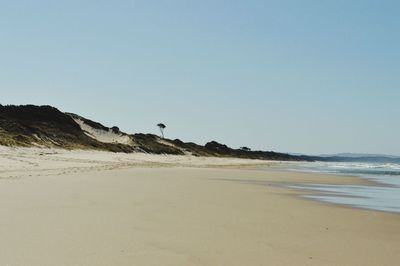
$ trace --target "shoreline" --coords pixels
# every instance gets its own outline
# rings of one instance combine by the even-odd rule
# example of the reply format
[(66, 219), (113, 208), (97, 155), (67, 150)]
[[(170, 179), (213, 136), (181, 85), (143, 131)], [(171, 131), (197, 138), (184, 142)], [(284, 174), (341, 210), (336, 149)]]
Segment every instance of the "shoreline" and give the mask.
[[(353, 175), (347, 171), (341, 172), (337, 172), (330, 169), (335, 169), (335, 161), (321, 169), (321, 163), (317, 162), (308, 165), (304, 164), (299, 168), (300, 172), (318, 173), (316, 169), (320, 169), (319, 173), (334, 176), (350, 176), (358, 180), (363, 180), (365, 184), (361, 184), (353, 182), (349, 184), (332, 184), (334, 183), (325, 184), (318, 182), (312, 184), (302, 183), (298, 183), (289, 185), (289, 189), (295, 189), (303, 192), (301, 197), (306, 199), (319, 201), (324, 203), (359, 209), (376, 211), (396, 214), (400, 214), (400, 206), (398, 203), (400, 199), (397, 195), (400, 193), (400, 189), (398, 180), (384, 174), (375, 173), (369, 174), (365, 173), (359, 174), (356, 171)], [(296, 169), (289, 170), (296, 172)]]
[[(3, 216), (0, 226), (0, 264), (8, 265), (139, 265), (207, 265), (390, 265), (400, 259), (400, 215), (350, 208), (300, 198), (298, 191), (274, 185), (304, 182), (320, 182), (342, 184), (366, 183), (353, 177), (277, 171), (270, 165), (268, 169), (254, 170), (241, 166), (245, 161), (235, 159), (219, 160), (215, 158), (202, 158), (140, 155), (128, 156), (123, 154), (95, 153), (84, 151), (60, 152), (44, 155), (32, 150), (13, 151), (0, 149), (0, 206)], [(242, 169), (232, 169), (236, 163)], [(229, 168), (217, 166), (223, 164)]]

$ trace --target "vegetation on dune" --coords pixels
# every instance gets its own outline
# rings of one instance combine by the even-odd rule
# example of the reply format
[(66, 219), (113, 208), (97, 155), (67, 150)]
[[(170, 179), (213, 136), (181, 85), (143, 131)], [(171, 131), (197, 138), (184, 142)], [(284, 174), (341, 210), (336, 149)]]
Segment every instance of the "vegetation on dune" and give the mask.
[(181, 149), (177, 148), (172, 145), (167, 145), (159, 142), (159, 137), (155, 135), (151, 134), (145, 134), (140, 133), (132, 135), (131, 136), (135, 143), (137, 148), (142, 151), (150, 153), (159, 154), (166, 154), (183, 155), (184, 153)]
[[(302, 156), (297, 156), (269, 151), (253, 151), (249, 148), (244, 146), (239, 149), (234, 149), (215, 141), (208, 142), (205, 146), (190, 142), (184, 142), (178, 139), (172, 140), (164, 138), (164, 134), (165, 124), (161, 123), (157, 124), (161, 133), (161, 137), (151, 134), (137, 134), (129, 135), (120, 131), (118, 127), (114, 126), (110, 128), (99, 123), (71, 113), (64, 113), (53, 107), (49, 106), (36, 106), (32, 105), (16, 106), (11, 105), (7, 106), (0, 105), (0, 145), (13, 146), (28, 146), (58, 147), (68, 149), (90, 149), (105, 150), (115, 152), (144, 152), (156, 154), (172, 154), (176, 155), (191, 154), (195, 156), (206, 156), (229, 157), (257, 159), (282, 160), (310, 160), (310, 157)], [(75, 120), (77, 119), (82, 121), (87, 125), (96, 130), (105, 131), (120, 135), (129, 137), (132, 142), (128, 144), (102, 142), (92, 137), (82, 130), (80, 125)]]
[(20, 146), (31, 146), (35, 145), (47, 147), (59, 147), (69, 149), (93, 149), (108, 150), (116, 152), (128, 152), (133, 151), (132, 147), (125, 145), (117, 144), (103, 143), (89, 137), (83, 132), (78, 124), (74, 121), (70, 115), (61, 112), (56, 108), (49, 106), (42, 106), (26, 105), (24, 106), (0, 106), (0, 121), (1, 135), (0, 144), (11, 146), (15, 145)]

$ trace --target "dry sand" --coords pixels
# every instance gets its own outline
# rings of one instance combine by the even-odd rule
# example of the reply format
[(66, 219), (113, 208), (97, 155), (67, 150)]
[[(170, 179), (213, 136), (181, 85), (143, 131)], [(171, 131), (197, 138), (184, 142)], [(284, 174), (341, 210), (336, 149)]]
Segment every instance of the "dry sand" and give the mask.
[(283, 188), (280, 184), (297, 182), (354, 183), (364, 182), (354, 178), (300, 173), (293, 173), (270, 170), (251, 170), (246, 168), (264, 164), (273, 166), (277, 163), (233, 159), (199, 158), (187, 156), (159, 156), (139, 154), (119, 154), (100, 152), (29, 149), (13, 149), (0, 147), (0, 265), (193, 265), (398, 265), (400, 258), (400, 215), (347, 208), (301, 199), (297, 192)]

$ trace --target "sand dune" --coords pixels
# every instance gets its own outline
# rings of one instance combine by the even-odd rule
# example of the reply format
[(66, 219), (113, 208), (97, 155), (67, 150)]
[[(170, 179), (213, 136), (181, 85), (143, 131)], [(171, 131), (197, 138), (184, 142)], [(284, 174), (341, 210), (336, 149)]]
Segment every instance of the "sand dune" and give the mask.
[(87, 124), (82, 120), (77, 118), (73, 118), (75, 122), (79, 125), (86, 135), (101, 142), (106, 143), (117, 143), (129, 145), (133, 145), (133, 141), (132, 140), (128, 135), (124, 135), (120, 133), (116, 133), (111, 130), (112, 129), (107, 130), (99, 129), (94, 128)]

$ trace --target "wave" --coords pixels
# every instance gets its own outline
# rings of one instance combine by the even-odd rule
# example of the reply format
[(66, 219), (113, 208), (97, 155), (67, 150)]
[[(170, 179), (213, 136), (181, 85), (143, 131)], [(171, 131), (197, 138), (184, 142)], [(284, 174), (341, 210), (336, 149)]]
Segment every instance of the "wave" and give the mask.
[(338, 171), (339, 173), (350, 174), (356, 174), (375, 175), (383, 175), (398, 176), (400, 175), (400, 171), (387, 170), (381, 169), (383, 170), (370, 170), (352, 169), (344, 169), (340, 171)]
[(323, 172), (343, 174), (347, 174), (370, 175), (377, 175), (396, 176), (400, 176), (400, 164), (388, 163), (349, 163), (320, 163), (316, 165), (311, 166), (312, 169), (317, 170)]
[(400, 164), (388, 163), (331, 163), (326, 165), (326, 166), (331, 168), (356, 169), (380, 169), (395, 170), (399, 170), (400, 172)]

